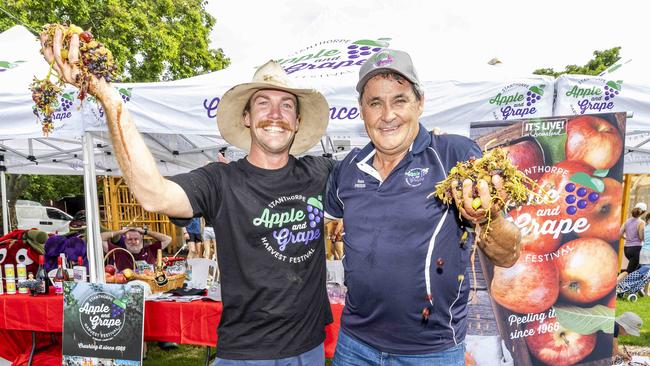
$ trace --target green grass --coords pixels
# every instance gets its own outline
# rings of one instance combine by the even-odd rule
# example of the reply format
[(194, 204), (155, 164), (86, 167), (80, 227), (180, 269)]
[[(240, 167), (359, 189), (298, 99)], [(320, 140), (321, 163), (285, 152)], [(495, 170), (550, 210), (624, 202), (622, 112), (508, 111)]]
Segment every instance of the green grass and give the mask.
[(632, 302), (622, 299), (617, 299), (616, 310), (616, 316), (628, 311), (636, 313), (643, 319), (644, 323), (641, 329), (639, 337), (631, 336), (623, 336), (619, 337), (619, 344), (639, 346), (646, 346), (650, 345), (650, 297), (646, 296), (647, 297), (639, 297), (638, 301)]
[[(143, 366), (155, 366), (159, 365), (172, 366), (190, 366), (203, 365), (205, 357), (205, 347), (192, 346), (186, 345), (180, 345), (178, 349), (166, 351), (158, 348), (156, 342), (149, 342), (148, 356)], [(645, 321), (641, 331), (640, 337), (630, 336), (623, 336), (619, 337), (619, 344), (638, 346), (646, 346), (650, 345), (650, 297), (639, 297), (638, 301), (632, 302), (622, 299), (617, 299), (616, 314), (617, 316), (627, 311), (633, 312), (637, 314)], [(326, 366), (331, 365), (331, 359), (326, 359)], [(216, 351), (212, 348), (212, 355)]]
[[(178, 349), (170, 350), (163, 350), (159, 348), (155, 342), (148, 342), (148, 350), (147, 359), (144, 361), (143, 366), (156, 366), (160, 365), (171, 366), (195, 366), (204, 364), (205, 356), (205, 347), (186, 345), (180, 345)], [(213, 355), (216, 349), (212, 348), (212, 353)]]

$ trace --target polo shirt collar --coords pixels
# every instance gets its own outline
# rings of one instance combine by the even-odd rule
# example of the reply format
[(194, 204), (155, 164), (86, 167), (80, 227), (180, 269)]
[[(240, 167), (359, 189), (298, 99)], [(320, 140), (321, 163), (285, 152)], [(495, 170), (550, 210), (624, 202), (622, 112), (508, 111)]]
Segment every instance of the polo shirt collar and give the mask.
[[(419, 131), (409, 149), (412, 155), (420, 153), (424, 151), (430, 145), (431, 141), (431, 135), (421, 123), (419, 125)], [(373, 157), (376, 151), (374, 145), (371, 141), (356, 155), (354, 159), (360, 162), (368, 163), (369, 159)]]
[[(374, 145), (371, 140), (353, 159), (357, 161), (356, 166), (362, 171), (376, 178), (379, 182), (383, 182), (383, 180), (379, 174), (369, 162), (376, 152)], [(419, 129), (415, 139), (409, 148), (409, 154), (406, 155), (404, 159), (409, 162), (413, 157), (413, 156), (422, 152), (431, 144), (431, 135), (422, 124), (419, 124)], [(405, 163), (403, 159), (398, 165), (398, 167)]]

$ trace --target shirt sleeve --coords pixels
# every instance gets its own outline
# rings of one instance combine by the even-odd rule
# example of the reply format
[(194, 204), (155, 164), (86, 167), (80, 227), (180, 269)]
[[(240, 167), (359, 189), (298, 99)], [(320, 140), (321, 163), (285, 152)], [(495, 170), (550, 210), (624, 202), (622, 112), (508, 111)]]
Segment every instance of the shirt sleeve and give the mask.
[(343, 213), (344, 205), (340, 198), (338, 194), (338, 179), (340, 171), (341, 164), (337, 163), (334, 167), (329, 176), (326, 188), (325, 199), (325, 216), (330, 219), (339, 219), (343, 217)]
[(220, 171), (222, 168), (223, 163), (212, 163), (187, 173), (176, 175), (169, 178), (172, 181), (178, 184), (185, 192), (190, 202), (193, 212), (193, 216), (189, 218), (169, 218), (173, 223), (180, 226), (187, 226), (192, 218), (202, 216), (212, 217), (221, 202), (221, 187), (222, 181)]

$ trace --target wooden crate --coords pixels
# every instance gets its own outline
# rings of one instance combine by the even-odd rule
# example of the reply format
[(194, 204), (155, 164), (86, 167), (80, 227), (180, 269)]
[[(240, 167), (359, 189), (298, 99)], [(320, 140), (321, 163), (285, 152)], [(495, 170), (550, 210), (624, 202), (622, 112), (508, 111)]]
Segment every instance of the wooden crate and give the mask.
[(141, 227), (146, 226), (150, 230), (163, 233), (172, 237), (172, 242), (166, 249), (167, 253), (175, 253), (178, 248), (182, 245), (182, 230), (171, 222), (166, 215), (152, 213), (144, 210), (137, 202), (135, 198), (131, 193), (124, 179), (120, 177), (104, 177), (100, 179), (103, 186), (104, 198), (103, 202), (100, 206), (100, 211), (104, 211), (101, 220), (101, 225), (111, 230), (116, 231), (125, 226), (130, 226)]

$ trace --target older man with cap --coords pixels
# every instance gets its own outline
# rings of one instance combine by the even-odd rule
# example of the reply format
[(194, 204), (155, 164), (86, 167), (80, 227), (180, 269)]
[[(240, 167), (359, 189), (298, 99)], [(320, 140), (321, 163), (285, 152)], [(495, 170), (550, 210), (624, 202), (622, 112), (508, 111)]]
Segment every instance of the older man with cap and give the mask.
[[(482, 199), (482, 207), (475, 209), (471, 206), (472, 182), (463, 182), (462, 208), (449, 207), (436, 198), (426, 198), (457, 162), (481, 156), (481, 150), (471, 139), (455, 135), (434, 135), (418, 122), (424, 107), (424, 95), (410, 56), (405, 52), (387, 49), (376, 54), (362, 65), (357, 86), (362, 117), (371, 142), (363, 148), (353, 150), (335, 169), (330, 176), (325, 207), (328, 219), (343, 219), (345, 230), (345, 278), (348, 291), (333, 365), (464, 365), (464, 339), (467, 328), (468, 277), (466, 273), (471, 245), (461, 239), (464, 232), (481, 222), (489, 203), (487, 184), (484, 180), (478, 186)], [(481, 248), (502, 266), (512, 266), (518, 257), (519, 237), (505, 243), (489, 234)], [(495, 210), (491, 225), (514, 225)], [(496, 175), (492, 179), (498, 189), (502, 187), (502, 179)]]
[[(302, 154), (319, 141), (327, 126), (329, 109), (326, 99), (315, 90), (293, 88), (284, 70), (276, 62), (269, 62), (257, 69), (252, 82), (237, 85), (223, 95), (216, 115), (220, 135), (232, 145), (249, 152), (245, 158), (231, 163), (212, 163), (185, 174), (166, 179), (159, 173), (154, 160), (114, 87), (102, 80), (92, 80), (90, 91), (104, 107), (111, 138), (122, 172), (139, 203), (147, 210), (185, 219), (201, 216), (209, 218), (217, 234), (219, 267), (221, 271), (223, 310), (218, 330), (219, 336), (216, 365), (324, 365), (325, 325), (332, 320), (326, 289), (322, 201), (328, 176), (334, 164), (328, 158), (306, 156), (299, 159), (290, 154)], [(74, 84), (79, 71), (76, 65), (63, 60), (59, 54), (61, 38), (59, 33), (52, 46), (43, 49), (47, 61), (56, 61), (55, 66), (67, 83)], [(78, 42), (73, 37), (68, 54), (70, 60), (76, 59)]]

